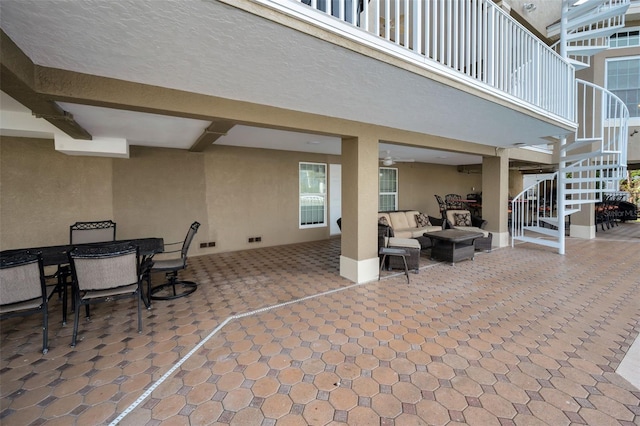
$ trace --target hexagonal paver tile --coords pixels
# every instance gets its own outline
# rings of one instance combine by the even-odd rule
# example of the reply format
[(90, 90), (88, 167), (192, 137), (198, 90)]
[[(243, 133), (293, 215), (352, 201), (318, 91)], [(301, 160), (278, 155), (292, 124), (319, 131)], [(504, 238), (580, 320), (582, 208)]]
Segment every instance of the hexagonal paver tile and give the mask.
[(305, 419), (309, 424), (318, 425), (324, 425), (332, 421), (334, 414), (334, 410), (328, 401), (318, 400), (314, 400), (309, 403), (305, 406), (302, 414)]
[(276, 394), (266, 399), (262, 405), (261, 409), (265, 417), (274, 419), (278, 419), (289, 413), (293, 404), (293, 402), (288, 395)]
[(372, 397), (371, 407), (382, 417), (393, 418), (399, 415), (402, 411), (402, 404), (394, 395), (388, 394), (378, 394)]
[(456, 390), (452, 388), (440, 388), (435, 391), (435, 396), (436, 400), (446, 408), (450, 410), (461, 411), (465, 409), (468, 405), (466, 398), (462, 394)]
[(358, 405), (358, 396), (353, 390), (339, 387), (334, 390), (330, 392), (329, 401), (333, 407), (337, 410), (349, 410)]

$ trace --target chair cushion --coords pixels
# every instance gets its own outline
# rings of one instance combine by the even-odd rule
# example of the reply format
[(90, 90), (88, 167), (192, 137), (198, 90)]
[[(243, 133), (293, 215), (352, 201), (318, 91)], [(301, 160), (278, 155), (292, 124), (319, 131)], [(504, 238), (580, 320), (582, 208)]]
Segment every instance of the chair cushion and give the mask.
[(424, 233), (429, 232), (439, 231), (442, 230), (442, 226), (436, 226), (430, 225), (432, 226), (421, 227), (423, 228), (418, 228), (412, 231), (411, 237), (414, 238), (422, 237)]
[(94, 290), (90, 291), (83, 295), (83, 300), (89, 299), (100, 298), (128, 294), (133, 294), (138, 288), (138, 283), (120, 287), (101, 290)]
[(43, 301), (42, 297), (37, 297), (37, 298), (30, 300), (20, 302), (6, 305), (0, 305), (0, 314), (22, 311), (23, 310), (30, 310), (35, 309), (43, 305)]
[(386, 242), (388, 247), (411, 248), (416, 248), (420, 249), (421, 247), (419, 241), (415, 239), (411, 238), (401, 238), (393, 237), (387, 239)]
[(424, 227), (431, 226), (431, 224), (429, 220), (429, 217), (423, 213), (419, 213), (414, 216), (416, 221), (417, 227), (423, 228)]
[(177, 259), (155, 260), (154, 258), (154, 263), (151, 271), (159, 271), (174, 270), (181, 269), (185, 268), (185, 262), (183, 262), (182, 258), (175, 258)]
[(409, 228), (399, 229), (393, 228), (394, 230), (394, 236), (400, 238), (412, 238), (413, 234), (416, 229), (417, 228)]
[(407, 221), (409, 227), (415, 228), (419, 226), (416, 221), (416, 215), (420, 214), (420, 212), (418, 211), (406, 211), (405, 214)]
[(392, 212), (388, 214), (391, 220), (390, 226), (391, 225), (394, 229), (403, 229), (410, 228), (405, 212)]

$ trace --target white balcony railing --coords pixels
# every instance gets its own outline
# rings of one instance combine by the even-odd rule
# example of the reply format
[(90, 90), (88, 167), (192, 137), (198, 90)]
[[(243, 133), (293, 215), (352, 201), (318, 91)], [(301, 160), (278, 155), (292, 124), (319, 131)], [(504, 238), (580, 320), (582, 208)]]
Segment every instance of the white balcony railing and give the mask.
[[(574, 68), (550, 48), (506, 13), (491, 0), (261, 0), (256, 0), (263, 3), (293, 8), (292, 1), (306, 6), (313, 12), (300, 15), (312, 18), (318, 12), (364, 31), (384, 41), (400, 47), (405, 55), (420, 62), (434, 61), (498, 90), (566, 120), (573, 121), (575, 114), (574, 98), (575, 88)], [(357, 37), (357, 30), (347, 33)], [(298, 12), (304, 9), (296, 8)]]

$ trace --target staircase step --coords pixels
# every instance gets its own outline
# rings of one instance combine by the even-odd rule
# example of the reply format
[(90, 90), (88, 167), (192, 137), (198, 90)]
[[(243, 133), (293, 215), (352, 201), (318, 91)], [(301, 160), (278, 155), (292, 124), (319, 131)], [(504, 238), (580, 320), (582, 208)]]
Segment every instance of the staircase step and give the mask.
[[(612, 8), (605, 9), (601, 12), (598, 12), (597, 8), (604, 4), (608, 0), (589, 0), (579, 5), (570, 8), (567, 14), (567, 18), (570, 22), (568, 31), (593, 23), (602, 21), (615, 16), (624, 15), (629, 7), (630, 3), (623, 4)], [(547, 37), (552, 37), (558, 35), (562, 24), (559, 21), (547, 27)]]
[(570, 178), (566, 178), (566, 183), (576, 184), (583, 183), (594, 183), (609, 180), (608, 178), (595, 177), (581, 178), (576, 178), (572, 177)]
[(593, 9), (600, 6), (604, 4), (607, 0), (588, 0), (578, 5), (574, 6), (570, 8), (567, 13), (567, 19), (570, 20), (575, 19), (588, 13)]
[(539, 221), (546, 223), (557, 228), (559, 222), (557, 217), (545, 217), (543, 218), (539, 218)]
[(566, 161), (571, 162), (583, 160), (602, 156), (602, 154), (601, 150), (595, 150), (595, 151), (577, 154), (568, 155), (560, 158), (560, 161)]
[(519, 237), (512, 237), (514, 241), (515, 240), (519, 241), (532, 243), (546, 246), (554, 248), (559, 248), (559, 242), (554, 240), (550, 240), (539, 238), (525, 236), (521, 236)]
[(603, 22), (611, 18), (624, 15), (629, 7), (630, 3), (625, 3), (627, 4), (617, 5), (597, 11), (597, 9), (592, 9), (592, 12), (587, 12), (570, 20), (567, 27), (567, 31), (570, 32), (587, 25)]
[(608, 44), (606, 45), (589, 46), (573, 45), (567, 45), (567, 53), (572, 55), (581, 56), (593, 56), (606, 50), (610, 48)]
[[(579, 208), (569, 208), (567, 207), (573, 203), (567, 202), (565, 205), (565, 215), (567, 215), (568, 216), (581, 211), (581, 209)], [(556, 221), (557, 223), (557, 218)]]
[(585, 171), (608, 170), (612, 170), (620, 168), (620, 164), (616, 164), (594, 165), (584, 166), (577, 164), (570, 164), (563, 169), (562, 172), (567, 173)]
[[(547, 228), (539, 226), (524, 226), (523, 228), (525, 231), (534, 232), (541, 234), (547, 235), (548, 236), (557, 237), (558, 233), (557, 229), (555, 229)], [(556, 223), (557, 224), (557, 220)]]
[(572, 194), (589, 194), (594, 192), (598, 189), (594, 188), (577, 188), (573, 189), (571, 188), (567, 188), (569, 189), (565, 189), (565, 194), (569, 195)]
[(573, 142), (566, 144), (562, 149), (566, 152), (576, 149), (585, 147), (589, 147), (594, 143), (598, 143), (602, 141), (602, 138), (579, 138), (581, 139), (577, 139)]
[[(566, 200), (566, 206), (573, 205), (580, 205), (592, 203), (597, 203), (601, 201), (600, 197), (595, 199), (576, 199)], [(578, 209), (572, 209), (575, 210), (580, 210)]]
[(574, 67), (576, 71), (586, 69), (590, 67), (590, 65), (589, 64), (573, 58), (569, 57), (567, 59), (570, 64)]
[(618, 31), (618, 26), (613, 26), (611, 27), (597, 28), (597, 29), (582, 31), (569, 34), (567, 36), (568, 41), (586, 40), (593, 39), (610, 37), (610, 36)]

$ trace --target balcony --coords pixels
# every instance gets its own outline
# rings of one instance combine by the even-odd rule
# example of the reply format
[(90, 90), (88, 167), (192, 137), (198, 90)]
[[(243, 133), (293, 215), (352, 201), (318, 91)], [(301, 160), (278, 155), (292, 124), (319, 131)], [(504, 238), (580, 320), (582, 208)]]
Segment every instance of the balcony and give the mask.
[[(384, 0), (367, 2), (314, 0), (256, 0), (256, 2), (327, 32), (333, 36), (324, 36), (315, 31), (316, 36), (394, 65), (400, 62), (400, 66), (450, 86), (500, 103), (523, 108), (533, 116), (537, 114), (566, 129), (573, 126), (575, 114), (574, 95), (575, 80), (573, 67), (490, 0), (467, 0), (416, 2), (400, 0)], [(390, 75), (383, 85), (399, 85), (403, 76)], [(545, 142), (526, 139), (523, 144), (534, 145)], [(476, 108), (473, 112), (482, 116), (482, 108)], [(456, 132), (443, 136), (457, 138)], [(341, 43), (344, 38), (356, 44)], [(411, 98), (411, 94), (395, 94)], [(439, 108), (448, 108), (439, 101)], [(459, 139), (477, 142), (461, 136)], [(370, 75), (365, 72), (361, 77), (366, 78)], [(369, 89), (365, 81), (362, 89)], [(454, 95), (447, 103), (455, 101)], [(431, 84), (422, 80), (421, 85)]]

